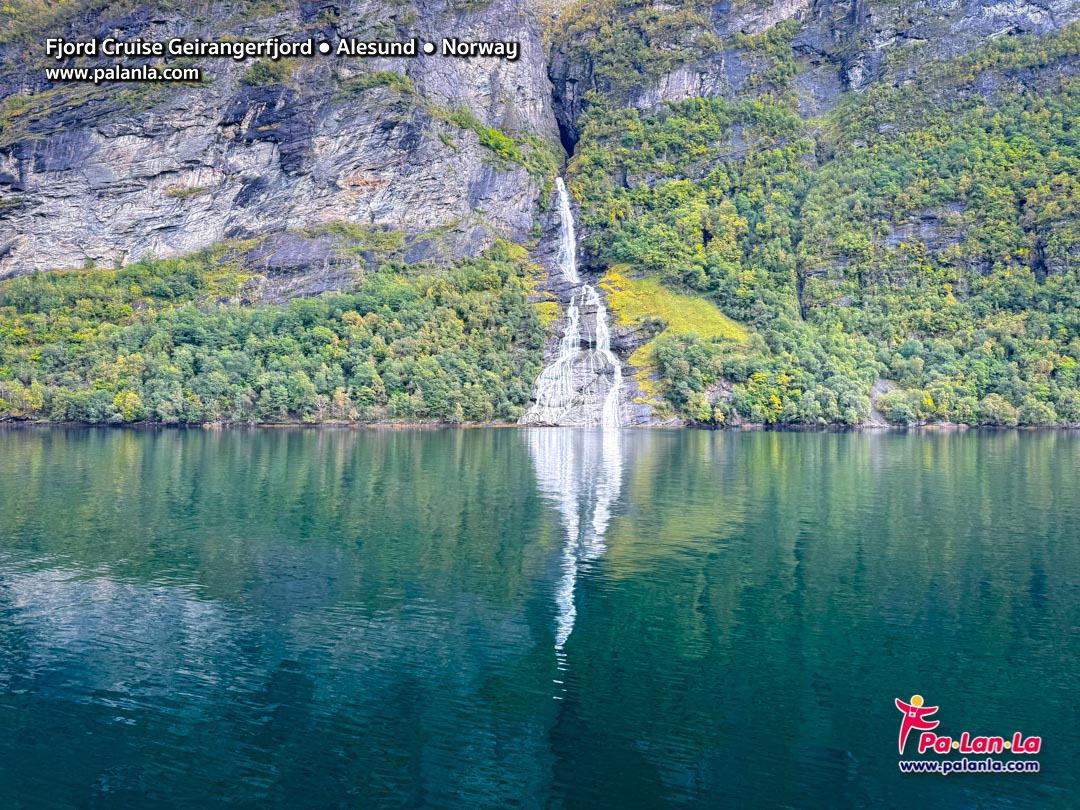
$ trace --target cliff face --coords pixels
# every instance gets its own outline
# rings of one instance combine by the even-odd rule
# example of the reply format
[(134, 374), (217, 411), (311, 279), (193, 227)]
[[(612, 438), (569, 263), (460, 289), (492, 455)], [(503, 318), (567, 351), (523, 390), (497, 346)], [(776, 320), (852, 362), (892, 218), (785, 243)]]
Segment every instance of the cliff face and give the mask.
[[(789, 20), (799, 25), (791, 44), (800, 69), (796, 81), (803, 115), (819, 115), (833, 108), (843, 92), (860, 91), (876, 80), (903, 82), (928, 60), (945, 59), (965, 54), (994, 38), (1024, 34), (1044, 35), (1068, 25), (1080, 16), (1078, 0), (1011, 0), (1003, 3), (986, 0), (919, 0), (895, 4), (870, 0), (779, 0), (764, 3), (746, 0), (715, 3), (621, 4), (623, 9), (668, 11), (675, 8), (696, 10), (696, 18), (679, 20), (686, 28), (666, 46), (681, 55), (657, 66), (639, 62), (641, 80), (628, 87), (616, 87), (605, 64), (597, 70), (597, 61), (583, 46), (596, 39), (596, 26), (567, 24), (552, 54), (551, 73), (559, 122), (566, 140), (574, 142), (580, 134), (578, 126), (586, 91), (619, 92), (621, 101), (647, 111), (668, 102), (697, 97), (734, 97), (762, 92), (760, 60), (745, 46), (746, 38), (760, 37)], [(651, 12), (644, 13), (641, 28), (644, 42), (656, 33)]]
[[(1076, 20), (1080, 5), (1076, 0), (1008, 0), (1001, 2), (986, 0), (920, 0), (902, 3), (884, 3), (861, 0), (817, 0), (807, 12), (809, 25), (805, 34), (797, 39), (796, 46), (811, 54), (821, 54), (839, 67), (839, 76), (845, 88), (860, 90), (879, 77), (905, 78), (929, 58), (940, 59), (954, 57), (968, 52), (992, 38), (1022, 34), (1046, 34)], [(894, 64), (886, 64), (891, 53), (898, 53)]]
[[(555, 29), (551, 74), (562, 140), (574, 149), (567, 180), (579, 204), (583, 266), (611, 277), (662, 281), (669, 290), (691, 292), (717, 308), (688, 319), (682, 307), (640, 286), (624, 310), (645, 326), (651, 314), (667, 328), (630, 357), (642, 391), (660, 395), (680, 413), (701, 422), (868, 423), (875, 407), (892, 423), (1043, 424), (1080, 420), (1073, 368), (1080, 346), (1074, 323), (1080, 285), (1076, 182), (1080, 166), (1071, 122), (1076, 116), (1080, 6), (1079, 2), (810, 2), (651, 3), (611, 0), (564, 15)], [(733, 318), (752, 332), (747, 340), (709, 337), (717, 314)]]
[[(545, 179), (575, 144), (585, 91), (610, 89), (592, 61), (573, 48), (583, 35), (570, 32), (549, 49), (542, 32), (558, 8), (511, 0), (463, 4), (445, 0), (417, 0), (404, 4), (357, 0), (346, 3), (288, 3), (252, 13), (244, 2), (214, 2), (198, 8), (117, 3), (79, 8), (22, 40), (10, 35), (0, 49), (0, 86), (7, 95), (0, 116), (0, 275), (124, 262), (146, 255), (178, 256), (222, 240), (276, 235), (248, 256), (260, 272), (298, 277), (274, 288), (280, 296), (340, 287), (349, 277), (340, 247), (333, 238), (312, 238), (310, 231), (339, 221), (395, 232), (404, 261), (474, 256), (502, 235), (521, 242), (533, 227)], [(666, 70), (643, 70), (624, 102), (643, 109), (695, 96), (729, 96), (757, 92), (755, 59), (738, 43), (738, 35), (758, 36), (791, 18), (801, 23), (792, 45), (803, 65), (797, 82), (804, 114), (821, 114), (842, 96), (888, 74), (900, 80), (929, 53), (937, 57), (964, 52), (995, 36), (1049, 31), (1077, 18), (1078, 0), (990, 2), (983, 0), (929, 0), (904, 4), (843, 0), (779, 0), (773, 3), (722, 2), (699, 7), (700, 17), (680, 38), (709, 33), (716, 43)], [(520, 60), (432, 57), (381, 59), (314, 58), (297, 60), (272, 76), (251, 76), (252, 60), (202, 59), (206, 80), (201, 86), (78, 85), (45, 83), (41, 34), (75, 39), (96, 36), (149, 39), (272, 36), (440, 41), (442, 36), (520, 42)], [(492, 147), (488, 127), (513, 139), (509, 153)], [(587, 4), (562, 9), (570, 27), (590, 10)], [(600, 14), (627, 14), (650, 6), (614, 3)]]
[(143, 5), (123, 13), (109, 10), (79, 12), (47, 33), (77, 39), (96, 35), (164, 40), (170, 37), (307, 38), (407, 39), (440, 42), (442, 36), (520, 42), (520, 59), (430, 57), (358, 59), (330, 56), (295, 60), (266, 75), (252, 71), (253, 60), (201, 59), (206, 78), (201, 86), (45, 84), (42, 45), (7, 42), (0, 53), (5, 90), (30, 90), (29, 98), (8, 96), (0, 137), (0, 192), (6, 202), (0, 222), (0, 277), (41, 270), (126, 262), (144, 255), (177, 256), (219, 241), (277, 234), (250, 257), (261, 271), (308, 273), (294, 293), (341, 285), (334, 239), (311, 238), (310, 229), (341, 221), (395, 233), (407, 261), (476, 255), (500, 236), (523, 240), (532, 223), (545, 166), (553, 164), (559, 148), (539, 20), (533, 10), (513, 0), (468, 5), (426, 0), (403, 4), (360, 0), (345, 4), (302, 3), (275, 14), (245, 19), (246, 3), (218, 3), (200, 11)]

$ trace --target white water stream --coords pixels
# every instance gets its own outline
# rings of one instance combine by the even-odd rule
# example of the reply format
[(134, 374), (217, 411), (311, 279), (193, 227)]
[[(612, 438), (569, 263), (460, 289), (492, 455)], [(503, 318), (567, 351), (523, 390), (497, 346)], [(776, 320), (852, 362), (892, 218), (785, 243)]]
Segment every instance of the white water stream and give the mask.
[(576, 236), (569, 195), (562, 177), (556, 180), (561, 221), (559, 263), (563, 280), (572, 287), (566, 313), (567, 324), (555, 359), (541, 371), (534, 388), (534, 404), (521, 419), (521, 424), (619, 427), (622, 423), (620, 398), (623, 386), (621, 364), (611, 349), (611, 340), (607, 311), (597, 290), (591, 285), (583, 282), (578, 274)]

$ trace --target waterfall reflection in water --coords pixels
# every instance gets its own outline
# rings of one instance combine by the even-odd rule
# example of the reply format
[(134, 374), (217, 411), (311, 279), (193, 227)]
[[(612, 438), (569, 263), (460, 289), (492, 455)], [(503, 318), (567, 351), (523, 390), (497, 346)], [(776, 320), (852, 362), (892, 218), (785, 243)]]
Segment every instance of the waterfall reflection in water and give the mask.
[(575, 589), (581, 568), (601, 556), (605, 549), (605, 538), (613, 507), (619, 496), (622, 484), (622, 432), (616, 429), (535, 429), (527, 431), (528, 443), (540, 490), (559, 510), (564, 534), (560, 577), (556, 591), (557, 618), (554, 649), (560, 671), (566, 669), (565, 646), (572, 632), (576, 618)]

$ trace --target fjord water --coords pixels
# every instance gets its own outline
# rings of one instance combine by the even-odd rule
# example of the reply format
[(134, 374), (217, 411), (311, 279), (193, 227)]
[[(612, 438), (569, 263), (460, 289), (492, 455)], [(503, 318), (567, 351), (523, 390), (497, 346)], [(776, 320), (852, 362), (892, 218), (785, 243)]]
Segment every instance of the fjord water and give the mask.
[[(545, 429), (413, 431), (302, 430), (148, 431), (52, 428), (0, 432), (0, 807), (660, 807), (1076, 807), (1080, 678), (1080, 437), (1063, 432), (823, 434)], [(1036, 734), (1044, 738), (1039, 775), (901, 775), (897, 768), (898, 698), (918, 693), (938, 707), (942, 733)]]

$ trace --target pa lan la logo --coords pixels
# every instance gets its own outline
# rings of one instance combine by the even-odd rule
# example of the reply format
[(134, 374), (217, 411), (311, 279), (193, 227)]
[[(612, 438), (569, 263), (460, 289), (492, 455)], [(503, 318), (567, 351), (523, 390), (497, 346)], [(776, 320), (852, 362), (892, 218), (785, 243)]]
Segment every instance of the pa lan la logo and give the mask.
[(939, 710), (939, 706), (926, 706), (921, 695), (915, 694), (908, 703), (900, 699), (895, 699), (896, 706), (903, 715), (898, 740), (899, 754), (904, 754), (908, 737), (912, 730), (919, 730), (918, 753), (922, 754), (931, 751), (940, 754), (947, 754), (953, 751), (964, 754), (999, 754), (1008, 751), (1021, 755), (1038, 754), (1041, 748), (1041, 738), (1037, 736), (1025, 736), (1017, 731), (1009, 737), (999, 736), (976, 735), (964, 730), (957, 739), (946, 735), (939, 735), (934, 732), (941, 721), (929, 718)]

